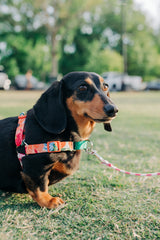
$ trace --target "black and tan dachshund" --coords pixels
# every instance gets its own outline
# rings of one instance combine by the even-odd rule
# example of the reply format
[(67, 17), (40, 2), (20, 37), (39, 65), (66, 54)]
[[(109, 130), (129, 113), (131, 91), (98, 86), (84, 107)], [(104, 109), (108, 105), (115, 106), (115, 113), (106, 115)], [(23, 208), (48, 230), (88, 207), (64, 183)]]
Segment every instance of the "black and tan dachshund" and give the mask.
[[(25, 140), (23, 145), (22, 143), (19, 150), (17, 150), (15, 142), (15, 135), (18, 123), (18, 117), (12, 117), (0, 120), (0, 189), (4, 191), (23, 193), (29, 193), (32, 197), (41, 207), (54, 208), (63, 203), (63, 200), (58, 197), (53, 197), (48, 194), (48, 186), (55, 183), (72, 174), (78, 169), (80, 160), (81, 150), (65, 151), (50, 151), (46, 152), (29, 154), (25, 153), (25, 146), (30, 145), (46, 143), (51, 141), (66, 142), (80, 142), (88, 139), (96, 123), (103, 123), (106, 131), (112, 131), (110, 123), (115, 116), (118, 110), (111, 100), (108, 91), (108, 85), (104, 81), (102, 77), (95, 73), (85, 72), (73, 72), (64, 76), (60, 82), (55, 81), (48, 90), (44, 92), (35, 105), (26, 114), (26, 120), (24, 126), (24, 130)], [(22, 167), (17, 156), (17, 151), (19, 151), (24, 155), (22, 159)]]

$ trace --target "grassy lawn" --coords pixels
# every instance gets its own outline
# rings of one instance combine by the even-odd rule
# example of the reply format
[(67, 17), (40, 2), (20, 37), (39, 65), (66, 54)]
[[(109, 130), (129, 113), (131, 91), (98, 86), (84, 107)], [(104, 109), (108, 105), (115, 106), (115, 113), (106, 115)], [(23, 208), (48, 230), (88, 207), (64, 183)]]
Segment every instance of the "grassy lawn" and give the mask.
[[(103, 239), (107, 240), (152, 239), (160, 239), (160, 176), (154, 177), (139, 177), (124, 175), (106, 167), (99, 162), (96, 158), (83, 153), (80, 165), (80, 169), (72, 176), (57, 184), (50, 187), (50, 193), (54, 196), (60, 195), (66, 202), (65, 205), (55, 210), (49, 210), (41, 208), (27, 195), (12, 194), (0, 192), (0, 239), (14, 240), (21, 239), (52, 239), (56, 240), (67, 239), (85, 240), (94, 239), (98, 240)], [(160, 171), (160, 92), (145, 92), (141, 93), (112, 93), (112, 98), (119, 108), (119, 112), (118, 116), (112, 123), (113, 133), (104, 132), (102, 124), (96, 126), (91, 138), (94, 144), (94, 148), (106, 159), (118, 167), (130, 171), (146, 173)], [(9, 116), (13, 116), (32, 107), (41, 92), (16, 92), (12, 91), (6, 92), (0, 91), (0, 118)]]

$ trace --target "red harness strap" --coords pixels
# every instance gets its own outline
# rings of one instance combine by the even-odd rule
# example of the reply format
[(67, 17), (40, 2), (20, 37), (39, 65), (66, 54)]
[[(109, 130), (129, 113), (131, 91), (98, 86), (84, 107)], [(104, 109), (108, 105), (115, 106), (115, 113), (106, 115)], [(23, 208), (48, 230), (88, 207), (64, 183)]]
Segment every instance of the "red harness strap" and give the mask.
[[(36, 144), (28, 145), (25, 141), (24, 127), (26, 118), (26, 114), (22, 113), (21, 113), (18, 118), (18, 123), (15, 136), (15, 142), (17, 150), (17, 156), (22, 167), (23, 167), (22, 162), (22, 158), (27, 155), (39, 153), (48, 153), (66, 151), (73, 151), (87, 149), (89, 140), (79, 141), (80, 142), (64, 141), (65, 142), (57, 141), (50, 141), (46, 143)], [(25, 153), (20, 153), (18, 148), (21, 146), (24, 146), (25, 144)]]
[(23, 167), (22, 164), (22, 158), (26, 155), (18, 152), (18, 147), (19, 147), (24, 145), (25, 134), (24, 136), (24, 127), (26, 118), (26, 114), (25, 113), (21, 113), (18, 117), (18, 123), (15, 136), (15, 142), (17, 150), (17, 156), (21, 165), (21, 167)]

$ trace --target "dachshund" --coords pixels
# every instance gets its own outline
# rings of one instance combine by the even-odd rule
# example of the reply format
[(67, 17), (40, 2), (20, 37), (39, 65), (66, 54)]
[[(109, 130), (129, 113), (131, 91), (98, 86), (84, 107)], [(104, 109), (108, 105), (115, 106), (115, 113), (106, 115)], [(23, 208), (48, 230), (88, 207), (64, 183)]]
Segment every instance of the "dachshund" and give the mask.
[[(81, 143), (86, 142), (94, 128), (96, 123), (103, 123), (106, 131), (112, 131), (111, 122), (115, 117), (118, 110), (110, 98), (108, 85), (104, 81), (102, 77), (95, 73), (89, 72), (71, 72), (64, 76), (61, 81), (55, 81), (40, 97), (32, 109), (28, 110), (25, 117), (11, 117), (0, 120), (0, 188), (2, 191), (22, 193), (29, 193), (34, 200), (42, 207), (50, 208), (55, 208), (65, 202), (60, 197), (52, 197), (48, 192), (48, 186), (55, 183), (72, 174), (79, 168), (79, 164), (81, 153), (81, 148), (73, 148), (74, 143)], [(19, 121), (24, 122), (23, 128), (18, 131), (23, 135), (23, 141), (17, 146), (15, 139), (16, 131), (20, 125)], [(50, 150), (50, 143), (55, 146), (60, 145), (67, 144), (68, 148), (58, 147)], [(36, 150), (36, 146), (46, 149), (41, 152)]]

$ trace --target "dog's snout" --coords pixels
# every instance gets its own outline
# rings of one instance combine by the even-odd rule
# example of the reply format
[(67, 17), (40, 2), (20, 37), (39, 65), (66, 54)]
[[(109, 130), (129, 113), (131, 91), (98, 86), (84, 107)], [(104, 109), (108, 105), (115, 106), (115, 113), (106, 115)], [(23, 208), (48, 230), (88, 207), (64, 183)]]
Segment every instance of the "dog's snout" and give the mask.
[(108, 104), (104, 106), (104, 110), (107, 115), (107, 116), (112, 117), (116, 116), (115, 115), (118, 111), (117, 107), (115, 105), (111, 104)]

